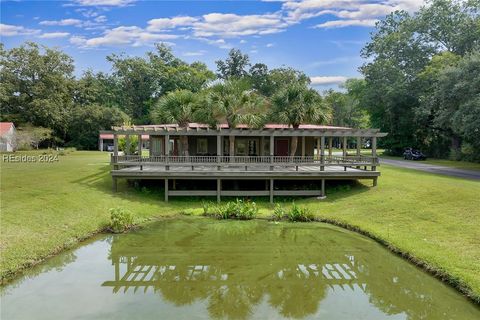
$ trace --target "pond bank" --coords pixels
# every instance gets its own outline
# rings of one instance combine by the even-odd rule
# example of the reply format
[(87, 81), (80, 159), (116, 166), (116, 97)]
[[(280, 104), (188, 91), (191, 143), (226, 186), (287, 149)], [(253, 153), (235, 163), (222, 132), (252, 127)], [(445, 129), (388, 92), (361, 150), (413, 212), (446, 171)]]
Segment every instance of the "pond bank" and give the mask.
[[(471, 288), (466, 294), (476, 301), (480, 301), (480, 238), (480, 225), (472, 222), (480, 220), (479, 182), (433, 175), (412, 170), (382, 166), (382, 176), (376, 189), (361, 185), (346, 190), (330, 190), (327, 200), (299, 199), (295, 203), (309, 208), (321, 220), (351, 225), (401, 252), (412, 260), (424, 263), (424, 268), (435, 270), (439, 279), (448, 274), (448, 281), (458, 289)], [(59, 159), (58, 163), (46, 165), (22, 163), (2, 163), (1, 189), (2, 193), (1, 258), (0, 277), (5, 280), (22, 269), (66, 248), (72, 247), (80, 240), (102, 230), (109, 222), (109, 208), (122, 207), (134, 213), (139, 221), (160, 217), (171, 216), (189, 208), (201, 208), (201, 199), (176, 199), (168, 203), (163, 202), (161, 192), (138, 191), (121, 184), (118, 194), (112, 194), (107, 154), (98, 152), (75, 152)], [(273, 210), (267, 201), (259, 201), (260, 217), (267, 218)], [(21, 174), (25, 179), (17, 179)]]
[[(6, 318), (30, 318), (47, 319), (62, 317), (67, 309), (69, 317), (77, 319), (89, 318), (99, 314), (104, 318), (113, 318), (119, 314), (127, 318), (148, 318), (154, 313), (157, 318), (188, 317), (193, 316), (198, 319), (221, 318), (318, 318), (397, 319), (401, 317), (439, 319), (479, 319), (480, 308), (452, 289), (365, 236), (326, 223), (310, 223), (268, 222), (257, 219), (248, 221), (207, 219), (200, 217), (176, 217), (144, 225), (136, 231), (123, 234), (96, 236), (75, 250), (67, 250), (40, 266), (31, 269), (2, 291), (2, 315)], [(69, 297), (81, 297), (82, 304), (78, 305), (78, 300)], [(44, 292), (46, 285), (50, 290)]]

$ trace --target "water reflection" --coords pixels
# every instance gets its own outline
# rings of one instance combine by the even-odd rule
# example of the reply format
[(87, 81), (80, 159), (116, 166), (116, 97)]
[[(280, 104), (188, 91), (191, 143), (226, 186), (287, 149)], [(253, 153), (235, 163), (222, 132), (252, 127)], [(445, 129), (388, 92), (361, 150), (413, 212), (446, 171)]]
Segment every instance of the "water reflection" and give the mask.
[(170, 221), (137, 233), (115, 237), (112, 243), (109, 257), (112, 263), (112, 277), (101, 285), (110, 288), (114, 294), (141, 293), (159, 294), (160, 298), (180, 307), (200, 302), (205, 305), (211, 318), (245, 319), (255, 315), (260, 305), (266, 303), (285, 318), (317, 317), (335, 307), (338, 314), (342, 313), (341, 308), (347, 308), (364, 299), (368, 307), (357, 311), (366, 314), (366, 319), (374, 318), (373, 314), (381, 314), (381, 318), (412, 319), (469, 319), (479, 315), (477, 308), (460, 299), (452, 290), (367, 239), (336, 228), (323, 227), (313, 224), (277, 224), (262, 222), (237, 222), (188, 220), (174, 222)]

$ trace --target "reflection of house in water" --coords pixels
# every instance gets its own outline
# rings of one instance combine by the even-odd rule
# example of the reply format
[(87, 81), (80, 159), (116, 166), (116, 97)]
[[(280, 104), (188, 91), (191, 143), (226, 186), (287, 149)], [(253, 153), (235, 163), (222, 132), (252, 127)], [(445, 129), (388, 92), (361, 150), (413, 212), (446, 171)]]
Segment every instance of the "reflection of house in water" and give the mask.
[[(122, 289), (126, 292), (129, 288), (136, 291), (141, 287), (145, 291), (150, 288), (157, 290), (166, 282), (200, 281), (219, 282), (235, 282), (235, 276), (228, 273), (218, 273), (216, 266), (204, 265), (190, 265), (177, 267), (176, 265), (152, 265), (136, 264), (136, 257), (120, 257), (113, 262), (115, 270), (115, 280), (104, 282), (104, 286), (113, 287), (114, 293)], [(298, 264), (291, 269), (287, 268), (283, 268), (269, 276), (279, 281), (314, 280), (323, 281), (327, 285), (333, 288), (337, 286), (342, 288), (349, 287), (353, 290), (358, 289), (365, 290), (365, 285), (358, 281), (359, 270), (355, 263), (353, 256), (348, 256), (348, 262), (344, 263), (306, 264)]]
[[(113, 265), (111, 278), (103, 282), (103, 286), (110, 287), (115, 294), (158, 294), (159, 298), (180, 307), (198, 303), (205, 305), (209, 316), (213, 318), (248, 318), (264, 308), (273, 309), (285, 318), (301, 318), (309, 316), (321, 316), (333, 308), (346, 307), (346, 312), (351, 315), (354, 310), (371, 310), (379, 318), (384, 319), (391, 315), (396, 319), (465, 319), (465, 311), (462, 304), (443, 303), (452, 297), (450, 289), (375, 243), (362, 237), (309, 224), (285, 224), (275, 225), (257, 221), (246, 222), (205, 220), (193, 222), (175, 220), (162, 222), (163, 224), (137, 232), (113, 238), (110, 256)], [(351, 304), (360, 304), (351, 309)]]
[[(112, 287), (114, 293), (160, 293), (162, 298), (178, 306), (187, 305), (197, 301), (205, 303), (211, 317), (248, 318), (254, 308), (264, 301), (284, 316), (300, 318), (317, 313), (319, 304), (325, 297), (329, 288), (335, 290), (365, 291), (365, 284), (362, 280), (362, 267), (358, 265), (355, 257), (340, 250), (324, 252), (314, 249), (298, 250), (288, 246), (281, 247), (272, 246), (274, 238), (283, 238), (286, 243), (293, 242), (297, 234), (279, 227), (274, 233), (253, 233), (249, 230), (232, 231), (229, 235), (223, 230), (205, 230), (200, 233), (176, 233), (175, 228), (153, 243), (149, 243), (147, 239), (122, 242), (126, 237), (114, 238), (110, 256), (114, 267), (113, 280), (105, 281), (102, 286)], [(205, 241), (205, 237), (211, 242), (209, 247)], [(256, 228), (256, 224), (252, 222), (247, 224)], [(235, 229), (235, 225), (231, 225), (231, 231)]]

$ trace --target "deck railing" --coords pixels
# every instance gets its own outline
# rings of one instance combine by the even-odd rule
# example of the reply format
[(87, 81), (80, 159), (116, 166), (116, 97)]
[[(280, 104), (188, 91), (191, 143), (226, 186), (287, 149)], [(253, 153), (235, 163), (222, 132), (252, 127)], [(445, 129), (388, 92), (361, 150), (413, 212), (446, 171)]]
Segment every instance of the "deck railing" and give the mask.
[(111, 155), (111, 163), (115, 165), (130, 166), (158, 165), (165, 166), (194, 166), (198, 165), (225, 166), (253, 166), (258, 165), (281, 166), (289, 167), (292, 166), (337, 166), (352, 167), (369, 166), (373, 168), (379, 165), (378, 158), (374, 157), (359, 155), (361, 156), (331, 156), (327, 155), (323, 156), (167, 156), (163, 155), (157, 156), (119, 155)]

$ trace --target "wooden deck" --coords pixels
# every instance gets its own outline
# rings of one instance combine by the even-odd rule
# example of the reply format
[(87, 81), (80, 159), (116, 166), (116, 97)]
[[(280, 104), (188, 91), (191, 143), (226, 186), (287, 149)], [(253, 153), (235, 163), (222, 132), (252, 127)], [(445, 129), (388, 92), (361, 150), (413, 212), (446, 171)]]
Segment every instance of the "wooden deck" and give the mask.
[[(113, 170), (111, 172), (115, 191), (118, 178), (131, 179), (155, 179), (164, 180), (165, 194), (165, 200), (168, 201), (168, 196), (216, 196), (219, 202), (221, 196), (269, 196), (273, 203), (273, 196), (325, 196), (325, 180), (345, 180), (372, 179), (374, 187), (380, 174), (376, 169), (378, 165), (378, 158), (360, 156), (348, 157), (331, 156), (319, 157), (277, 157), (273, 156), (255, 157), (196, 156), (190, 157), (161, 156), (153, 157), (142, 157), (134, 155), (112, 157)], [(216, 190), (169, 190), (169, 180), (215, 180), (217, 185)], [(319, 190), (275, 190), (274, 183), (279, 180), (315, 180), (319, 182)], [(222, 190), (222, 184), (223, 180), (264, 180), (266, 184), (259, 183), (257, 190)]]

